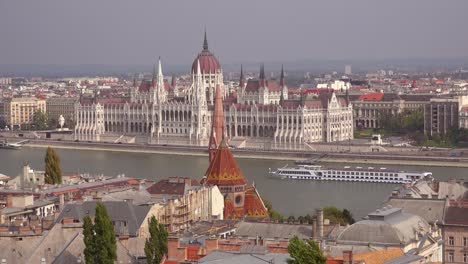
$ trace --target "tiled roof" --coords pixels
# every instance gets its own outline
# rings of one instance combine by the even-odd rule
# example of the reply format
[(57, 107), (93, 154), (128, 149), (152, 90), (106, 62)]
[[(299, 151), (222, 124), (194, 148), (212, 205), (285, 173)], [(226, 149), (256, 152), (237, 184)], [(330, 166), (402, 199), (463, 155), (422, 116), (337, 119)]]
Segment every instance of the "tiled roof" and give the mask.
[[(353, 256), (353, 260), (356, 261), (364, 261), (364, 263), (369, 264), (383, 264), (387, 262), (401, 257), (405, 255), (402, 249), (398, 248), (388, 248), (390, 249), (374, 251), (365, 253), (355, 254)], [(335, 258), (335, 260), (343, 260), (343, 256)]]
[(373, 93), (369, 94), (361, 95), (358, 100), (361, 101), (382, 101), (384, 96), (384, 94), (382, 93)]
[(444, 219), (444, 223), (450, 225), (459, 225), (468, 226), (468, 208), (466, 207), (448, 207), (448, 208), (445, 213)]
[(173, 178), (165, 179), (161, 180), (151, 186), (146, 191), (152, 195), (175, 195), (180, 196), (184, 195), (187, 187), (200, 185), (197, 181), (193, 179), (187, 178), (171, 177)]
[(241, 237), (254, 237), (259, 236), (265, 239), (271, 239), (275, 238), (280, 239), (286, 239), (288, 240), (293, 237), (297, 236), (302, 239), (306, 239), (312, 237), (312, 225), (302, 225), (288, 224), (266, 223), (242, 221), (236, 229), (236, 236)]
[(213, 160), (210, 165), (206, 173), (207, 184), (214, 185), (219, 185), (223, 186), (230, 185), (243, 185), (247, 183), (247, 182), (242, 172), (238, 166), (234, 158), (232, 153), (223, 140), (215, 155)]
[(445, 206), (445, 200), (439, 199), (432, 199), (410, 198), (405, 198), (391, 197), (385, 204), (385, 206), (390, 206), (398, 208), (402, 208), (403, 213), (409, 213), (417, 215), (429, 222), (427, 223), (433, 224), (437, 222), (440, 223), (442, 222)]
[[(258, 91), (260, 88), (260, 80), (249, 79), (246, 86), (245, 91), (250, 92), (258, 92)], [(279, 83), (275, 80), (266, 80), (266, 87), (268, 87), (269, 91), (273, 91), (277, 92), (280, 91), (280, 87)]]
[(267, 218), (268, 216), (268, 212), (255, 187), (251, 186), (249, 186), (246, 191), (245, 195), (244, 206), (244, 215), (249, 218)]
[(200, 70), (202, 74), (215, 73), (221, 70), (221, 66), (217, 58), (208, 50), (203, 50), (203, 51), (199, 53), (197, 57), (194, 60), (192, 66), (192, 73), (197, 73), (198, 61), (200, 64)]
[[(130, 236), (136, 236), (137, 232), (148, 213), (151, 207), (149, 206), (137, 206), (127, 202), (121, 201), (106, 201), (108, 202), (103, 202), (112, 221), (114, 221), (114, 227), (116, 234), (120, 234), (124, 227), (127, 229)], [(94, 201), (88, 201), (81, 204), (67, 204), (58, 217), (55, 223), (60, 223), (65, 218), (71, 218), (75, 220), (82, 221), (85, 216), (94, 217), (96, 206), (98, 202)]]

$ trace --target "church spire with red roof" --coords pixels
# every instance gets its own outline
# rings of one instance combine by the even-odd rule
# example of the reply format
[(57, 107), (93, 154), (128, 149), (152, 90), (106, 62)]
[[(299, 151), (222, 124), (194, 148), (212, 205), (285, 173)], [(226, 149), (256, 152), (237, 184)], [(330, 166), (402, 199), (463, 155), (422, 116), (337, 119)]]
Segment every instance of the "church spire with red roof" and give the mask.
[(224, 117), (223, 104), (220, 85), (217, 85), (215, 91), (214, 108), (212, 120), (211, 132), (209, 144), (209, 159), (211, 163), (214, 158), (215, 154), (221, 142), (224, 138), (224, 128), (225, 126), (224, 121)]

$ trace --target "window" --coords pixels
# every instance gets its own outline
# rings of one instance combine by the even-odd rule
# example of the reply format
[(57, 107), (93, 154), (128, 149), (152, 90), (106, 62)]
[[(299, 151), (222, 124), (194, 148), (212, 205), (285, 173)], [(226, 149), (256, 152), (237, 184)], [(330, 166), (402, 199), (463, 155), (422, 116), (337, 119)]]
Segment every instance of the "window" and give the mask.
[(454, 237), (453, 236), (449, 236), (448, 243), (451, 247), (452, 246), (454, 245)]
[(464, 247), (468, 247), (468, 237), (463, 237), (463, 245)]
[(463, 262), (468, 263), (468, 253), (464, 253), (463, 256)]

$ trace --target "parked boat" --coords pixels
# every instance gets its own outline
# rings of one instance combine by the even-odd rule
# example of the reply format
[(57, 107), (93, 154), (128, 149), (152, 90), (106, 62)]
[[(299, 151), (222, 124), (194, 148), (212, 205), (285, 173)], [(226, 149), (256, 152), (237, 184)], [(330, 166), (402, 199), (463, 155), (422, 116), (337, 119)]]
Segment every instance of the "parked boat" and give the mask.
[(276, 171), (270, 171), (270, 176), (285, 179), (308, 180), (342, 181), (357, 182), (400, 183), (404, 183), (413, 182), (425, 178), (432, 177), (432, 172), (412, 172), (400, 171), (384, 168), (379, 168), (369, 167), (365, 168), (361, 167), (354, 167), (346, 166), (341, 169), (329, 168), (325, 168), (319, 165), (296, 165), (298, 166), (290, 167), (286, 166), (275, 170)]
[(21, 145), (16, 143), (9, 143), (6, 141), (1, 141), (0, 144), (0, 149), (20, 149), (21, 147)]

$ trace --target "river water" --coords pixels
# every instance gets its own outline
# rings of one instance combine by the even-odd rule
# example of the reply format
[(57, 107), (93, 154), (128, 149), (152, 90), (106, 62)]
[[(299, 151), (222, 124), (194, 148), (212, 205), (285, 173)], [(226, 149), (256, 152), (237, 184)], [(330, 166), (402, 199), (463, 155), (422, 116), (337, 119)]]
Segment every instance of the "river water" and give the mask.
[[(378, 208), (398, 185), (394, 184), (360, 183), (300, 181), (281, 180), (268, 177), (268, 169), (283, 166), (291, 162), (276, 160), (250, 159), (237, 158), (238, 163), (249, 183), (254, 182), (261, 196), (271, 201), (275, 209), (286, 216), (312, 214), (316, 208), (333, 205), (339, 208), (348, 208), (357, 219)], [(208, 166), (208, 157), (154, 154), (98, 151), (88, 150), (65, 150), (59, 149), (57, 151), (61, 158), (61, 165), (64, 173), (88, 172), (92, 174), (103, 174), (107, 176), (114, 176), (118, 174), (124, 174), (129, 177), (142, 178), (156, 180), (172, 176), (184, 176), (201, 179)], [(23, 148), (19, 150), (10, 150), (0, 149), (0, 173), (10, 176), (15, 176), (19, 174), (24, 163), (28, 162), (33, 169), (43, 170), (45, 149), (37, 148)], [(429, 171), (433, 172), (435, 178), (443, 180), (468, 178), (467, 168), (431, 167), (429, 163), (427, 166), (386, 166), (368, 165), (376, 167), (396, 168), (402, 170)], [(342, 164), (321, 164), (325, 166), (342, 167)], [(362, 164), (353, 164), (352, 166), (367, 166)]]

